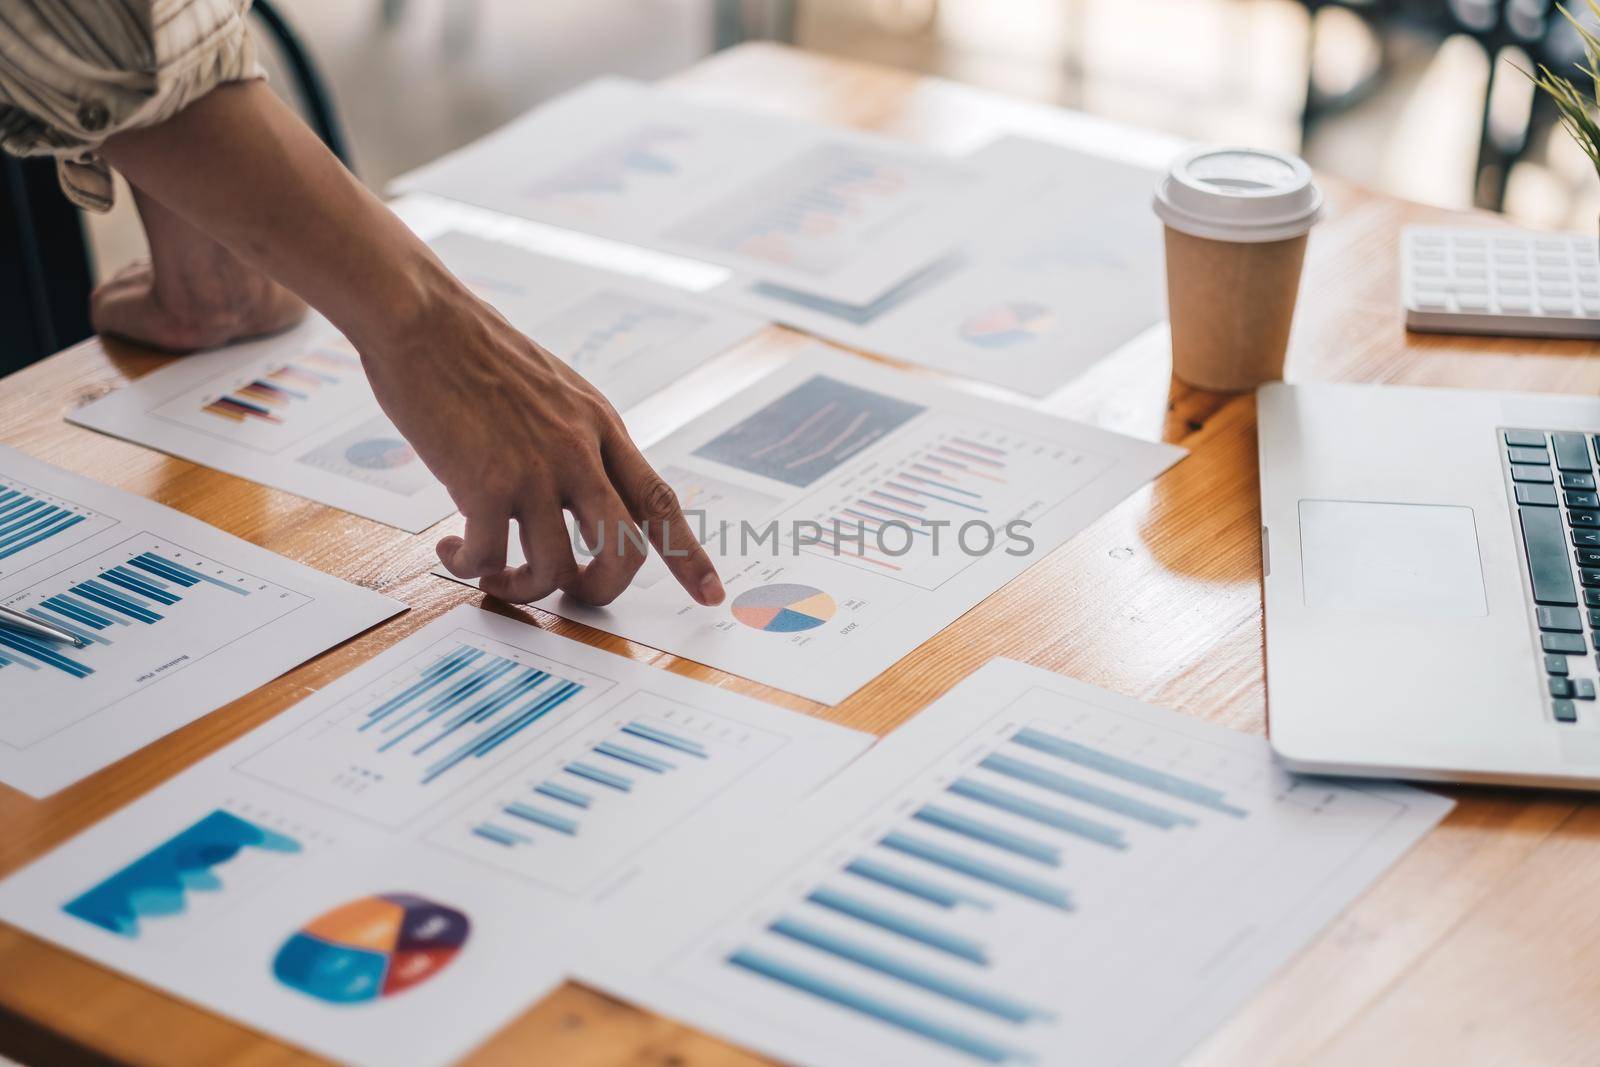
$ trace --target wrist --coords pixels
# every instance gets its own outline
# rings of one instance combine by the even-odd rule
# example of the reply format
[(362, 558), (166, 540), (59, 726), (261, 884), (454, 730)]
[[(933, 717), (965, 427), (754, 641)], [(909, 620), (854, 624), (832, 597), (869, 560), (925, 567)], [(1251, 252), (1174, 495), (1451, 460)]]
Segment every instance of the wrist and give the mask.
[(459, 313), (463, 300), (470, 301), (475, 298), (419, 242), (415, 253), (392, 261), (392, 266), (378, 273), (359, 289), (347, 312), (334, 321), (366, 359), (389, 360), (428, 345), (441, 332), (441, 325)]

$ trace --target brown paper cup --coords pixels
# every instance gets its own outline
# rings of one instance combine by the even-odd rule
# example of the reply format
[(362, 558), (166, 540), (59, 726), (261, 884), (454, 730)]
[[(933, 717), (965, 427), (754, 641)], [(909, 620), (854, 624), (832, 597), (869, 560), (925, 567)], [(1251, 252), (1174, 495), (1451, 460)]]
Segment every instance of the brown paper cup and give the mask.
[(1228, 242), (1192, 236), (1167, 226), (1165, 230), (1167, 284), (1172, 338), (1173, 375), (1181, 381), (1207, 391), (1235, 393), (1249, 392), (1265, 382), (1281, 379), (1308, 235), (1272, 242)]

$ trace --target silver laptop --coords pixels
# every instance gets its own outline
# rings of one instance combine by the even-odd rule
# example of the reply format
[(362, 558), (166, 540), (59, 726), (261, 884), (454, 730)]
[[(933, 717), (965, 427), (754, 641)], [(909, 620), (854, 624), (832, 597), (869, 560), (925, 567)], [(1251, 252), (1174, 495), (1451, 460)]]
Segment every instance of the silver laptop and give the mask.
[(1276, 751), (1291, 768), (1310, 772), (1600, 789), (1600, 715), (1597, 637), (1600, 633), (1600, 464), (1600, 399), (1404, 387), (1274, 384), (1258, 390), (1269, 735)]

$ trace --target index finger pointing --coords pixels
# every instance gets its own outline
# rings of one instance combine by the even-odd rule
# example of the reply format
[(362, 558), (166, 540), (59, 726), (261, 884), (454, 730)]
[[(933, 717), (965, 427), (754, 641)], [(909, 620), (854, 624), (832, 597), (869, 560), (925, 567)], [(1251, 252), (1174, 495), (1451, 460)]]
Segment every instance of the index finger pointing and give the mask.
[(657, 472), (620, 429), (606, 444), (603, 457), (609, 474), (629, 512), (644, 527), (647, 537), (679, 583), (699, 603), (709, 606), (720, 604), (724, 598), (724, 590), (711, 559), (695, 536), (670, 485)]

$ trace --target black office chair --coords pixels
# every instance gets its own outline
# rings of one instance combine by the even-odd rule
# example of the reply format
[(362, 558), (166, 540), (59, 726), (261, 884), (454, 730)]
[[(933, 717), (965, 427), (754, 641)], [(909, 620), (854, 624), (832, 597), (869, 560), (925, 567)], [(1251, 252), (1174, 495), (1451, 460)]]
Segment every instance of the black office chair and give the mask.
[[(1302, 142), (1308, 139), (1319, 121), (1349, 109), (1367, 99), (1380, 88), (1392, 72), (1391, 53), (1392, 37), (1400, 32), (1442, 41), (1449, 31), (1449, 20), (1438, 0), (1301, 0), (1311, 19), (1307, 45), (1307, 83), (1301, 118)], [(1366, 24), (1378, 47), (1378, 61), (1373, 70), (1359, 82), (1336, 94), (1326, 94), (1318, 88), (1314, 64), (1320, 11), (1336, 7), (1354, 14)]]
[[(1535, 92), (1528, 113), (1520, 125), (1497, 129), (1491, 122), (1491, 102), (1498, 79), (1507, 74), (1498, 59), (1507, 48), (1521, 49), (1533, 66), (1544, 65), (1559, 73), (1568, 74), (1584, 59), (1583, 44), (1577, 32), (1557, 10), (1555, 0), (1450, 0), (1448, 8), (1457, 21), (1457, 28), (1478, 43), (1488, 57), (1490, 66), (1481, 119), (1479, 148), (1474, 179), (1474, 199), (1478, 206), (1502, 211), (1510, 172), (1542, 135), (1559, 122), (1559, 113), (1549, 95)], [(1592, 22), (1583, 5), (1569, 4), (1569, 10)]]
[[(11, 373), (90, 335), (87, 300), (94, 281), (82, 216), (59, 190), (53, 159), (21, 159), (0, 155), (0, 296), (0, 375)], [(329, 94), (306, 49), (270, 0), (255, 0), (252, 12), (283, 58), (311, 126), (329, 149), (349, 167), (351, 161)]]

